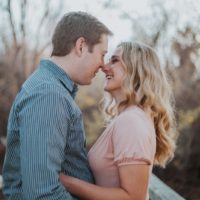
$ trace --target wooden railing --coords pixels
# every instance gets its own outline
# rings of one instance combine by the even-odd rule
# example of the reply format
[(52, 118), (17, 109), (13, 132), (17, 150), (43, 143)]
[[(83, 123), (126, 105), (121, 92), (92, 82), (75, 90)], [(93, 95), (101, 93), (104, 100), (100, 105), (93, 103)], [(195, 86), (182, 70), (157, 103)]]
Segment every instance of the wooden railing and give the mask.
[(150, 181), (150, 186), (149, 190), (150, 196), (150, 200), (184, 200), (186, 199), (182, 197), (171, 188), (168, 186), (157, 177), (154, 175), (152, 175)]

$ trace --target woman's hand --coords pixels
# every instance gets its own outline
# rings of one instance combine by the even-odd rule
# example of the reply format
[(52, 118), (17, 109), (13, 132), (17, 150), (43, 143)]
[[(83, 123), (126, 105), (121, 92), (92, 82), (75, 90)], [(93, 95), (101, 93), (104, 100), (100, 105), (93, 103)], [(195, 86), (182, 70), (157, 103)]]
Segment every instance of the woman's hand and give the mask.
[(60, 182), (61, 181), (63, 184), (68, 181), (66, 179), (70, 178), (70, 177), (61, 172), (59, 175)]
[(61, 182), (65, 187), (67, 190), (67, 191), (71, 192), (73, 191), (70, 191), (70, 186), (73, 182), (75, 178), (72, 177), (64, 174), (64, 173), (61, 172), (59, 175), (59, 178)]

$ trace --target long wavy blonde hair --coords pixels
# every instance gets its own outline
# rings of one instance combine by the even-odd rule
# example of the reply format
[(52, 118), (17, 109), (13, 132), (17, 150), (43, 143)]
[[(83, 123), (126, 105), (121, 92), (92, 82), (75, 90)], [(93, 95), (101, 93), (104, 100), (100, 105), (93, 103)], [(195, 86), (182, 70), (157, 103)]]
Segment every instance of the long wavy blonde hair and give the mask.
[(149, 113), (154, 123), (156, 134), (156, 147), (155, 164), (159, 165), (164, 167), (168, 161), (172, 159), (174, 155), (176, 134), (175, 127), (176, 126), (174, 114), (174, 102), (171, 88), (165, 71), (161, 68), (160, 64), (159, 59), (155, 51), (150, 47), (141, 43), (123, 42), (117, 46), (122, 49), (122, 55), (121, 62), (124, 68), (125, 74), (124, 80), (122, 86), (123, 91), (126, 97), (126, 99), (118, 104), (116, 103), (114, 98), (109, 95), (104, 97), (104, 102), (103, 104), (105, 113), (109, 121), (113, 119), (117, 115), (126, 108), (131, 105), (136, 105)]

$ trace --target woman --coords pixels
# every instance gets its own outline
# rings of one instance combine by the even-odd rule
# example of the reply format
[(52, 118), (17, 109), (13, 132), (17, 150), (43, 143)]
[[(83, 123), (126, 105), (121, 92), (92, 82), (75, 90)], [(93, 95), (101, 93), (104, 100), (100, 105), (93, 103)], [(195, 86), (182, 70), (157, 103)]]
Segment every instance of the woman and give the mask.
[(148, 186), (153, 164), (156, 164), (164, 167), (168, 161), (172, 158), (175, 149), (174, 128), (174, 115), (172, 105), (172, 93), (165, 74), (160, 65), (159, 60), (154, 50), (150, 47), (140, 43), (123, 42), (119, 45), (108, 63), (101, 69), (105, 74), (107, 81), (104, 89), (111, 95), (105, 99), (105, 112), (108, 118), (109, 124), (106, 129), (88, 153), (88, 157), (90, 165), (95, 177), (96, 185), (91, 184), (78, 179), (61, 174), (60, 178), (67, 190), (81, 198), (89, 200), (134, 200), (132, 199), (143, 200), (148, 199)]

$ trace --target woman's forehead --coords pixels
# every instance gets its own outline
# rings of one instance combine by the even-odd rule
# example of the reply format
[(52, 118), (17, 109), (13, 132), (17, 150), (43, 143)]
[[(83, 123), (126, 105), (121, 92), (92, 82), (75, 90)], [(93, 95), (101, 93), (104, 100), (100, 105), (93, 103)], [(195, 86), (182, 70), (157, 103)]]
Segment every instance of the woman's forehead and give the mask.
[(121, 57), (122, 53), (122, 48), (121, 47), (117, 47), (114, 51), (112, 55), (113, 56), (117, 56)]

